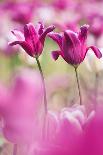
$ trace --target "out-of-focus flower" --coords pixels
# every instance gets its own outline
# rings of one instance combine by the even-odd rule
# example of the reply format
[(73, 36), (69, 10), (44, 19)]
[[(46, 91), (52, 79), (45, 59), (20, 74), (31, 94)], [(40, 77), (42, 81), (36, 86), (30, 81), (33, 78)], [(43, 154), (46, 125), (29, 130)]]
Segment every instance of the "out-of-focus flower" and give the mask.
[(91, 34), (93, 34), (95, 38), (98, 38), (102, 35), (103, 31), (103, 15), (97, 14), (98, 13), (94, 13), (90, 15), (89, 16), (87, 20), (88, 20), (88, 24), (90, 25), (90, 30)]
[(54, 0), (53, 5), (55, 8), (61, 10), (61, 11), (67, 9), (69, 6), (70, 8), (73, 3), (71, 0), (55, 0), (57, 1)]
[(8, 12), (9, 12), (10, 18), (15, 22), (17, 22), (21, 24), (26, 24), (30, 22), (31, 22), (32, 19), (34, 14), (34, 10), (35, 6), (34, 3), (30, 2), (29, 3), (27, 2), (7, 2), (3, 4), (2, 9)]
[(55, 29), (55, 27), (53, 26), (49, 26), (48, 28), (44, 29), (44, 27), (42, 23), (38, 23), (38, 25), (39, 26), (35, 27), (30, 23), (28, 25), (27, 23), (24, 27), (24, 33), (20, 32), (22, 31), (15, 30), (11, 32), (16, 36), (16, 41), (9, 43), (9, 45), (13, 46), (19, 44), (26, 52), (27, 53), (31, 56), (34, 57), (39, 57), (41, 54), (43, 50), (45, 38), (47, 34)]
[[(78, 107), (74, 108), (67, 108), (62, 110), (59, 115), (55, 116), (56, 115), (52, 115), (52, 131), (54, 131), (53, 134), (49, 134), (50, 133), (51, 129), (51, 126), (49, 126), (50, 125), (48, 121), (48, 126), (47, 134), (48, 134), (50, 135), (46, 137), (48, 138), (40, 144), (39, 145), (36, 149), (35, 147), (35, 152), (39, 155), (48, 155), (46, 154), (53, 155), (79, 155), (82, 142), (83, 135), (84, 133), (83, 128), (89, 121), (87, 123), (87, 121), (91, 115), (91, 113), (89, 117), (87, 117), (85, 111), (83, 107)], [(50, 119), (49, 120), (50, 122)]]
[(102, 6), (103, 2), (101, 1), (96, 1), (92, 3), (92, 2), (89, 1), (91, 0), (85, 1), (85, 4), (84, 1), (80, 0), (78, 4), (77, 2), (77, 6), (75, 11), (80, 13), (80, 14), (83, 20), (84, 19), (86, 18), (84, 17), (90, 16), (92, 14), (97, 13), (98, 15), (98, 13), (103, 15), (102, 12), (103, 7)]
[[(36, 72), (33, 73), (32, 71), (23, 71), (20, 76), (16, 77), (15, 83), (12, 88), (6, 89), (8, 90), (3, 89), (0, 92), (0, 115), (2, 118), (3, 125), (2, 128), (3, 133), (5, 138), (12, 142), (17, 144), (28, 143), (32, 143), (35, 139), (37, 133), (36, 130), (37, 113), (39, 108), (41, 104), (42, 99), (42, 95), (43, 91), (41, 85), (41, 79), (38, 73)], [(3, 91), (4, 93), (1, 92)]]
[(0, 4), (1, 8), (1, 9), (6, 10), (8, 10), (12, 8), (15, 4), (15, 2), (10, 0), (8, 0), (8, 3), (7, 1), (1, 2), (1, 6)]
[(92, 49), (97, 57), (97, 58), (101, 58), (102, 56), (101, 52), (100, 51), (97, 47), (93, 46), (87, 47), (86, 44), (87, 35), (88, 29), (88, 25), (85, 25), (80, 28), (80, 32), (78, 33), (72, 32), (74, 31), (68, 30), (64, 31), (64, 34), (52, 33), (49, 34), (50, 39), (51, 38), (59, 45), (60, 49), (61, 50), (53, 51), (52, 53), (53, 59), (56, 60), (57, 60), (60, 54), (62, 57), (67, 63), (72, 65), (76, 67), (82, 62), (83, 62), (84, 58), (85, 58), (86, 54), (90, 47)]
[(34, 7), (35, 8), (33, 4), (31, 3), (21, 3), (19, 4), (15, 4), (15, 6), (12, 11), (13, 11), (12, 16), (11, 16), (13, 21), (23, 24), (25, 24), (29, 23), (32, 19), (34, 14), (33, 15), (34, 11)]
[(103, 153), (103, 106), (98, 106), (98, 109), (97, 107), (94, 117), (93, 115), (93, 119), (90, 120), (87, 125), (85, 129), (84, 136), (84, 143), (81, 154), (85, 155), (89, 154), (87, 155), (102, 155)]

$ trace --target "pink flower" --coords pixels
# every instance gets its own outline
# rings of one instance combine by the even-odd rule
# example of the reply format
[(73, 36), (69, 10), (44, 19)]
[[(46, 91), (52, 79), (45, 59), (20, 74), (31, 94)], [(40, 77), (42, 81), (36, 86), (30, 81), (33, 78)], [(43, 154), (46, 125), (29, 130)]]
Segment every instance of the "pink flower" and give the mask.
[(34, 11), (36, 7), (37, 3), (29, 2), (22, 2), (10, 1), (6, 2), (8, 1), (2, 3), (2, 7), (1, 7), (3, 11), (7, 11), (8, 14), (9, 12), (10, 18), (13, 20), (11, 21), (17, 22), (21, 24), (25, 24), (29, 23), (32, 19), (34, 14)]
[(38, 27), (34, 27), (30, 22), (28, 25), (27, 23), (24, 27), (24, 33), (20, 32), (22, 31), (15, 30), (11, 32), (16, 36), (16, 38), (17, 40), (13, 42), (9, 43), (9, 45), (13, 46), (19, 44), (26, 52), (28, 54), (33, 57), (39, 57), (41, 54), (43, 50), (45, 38), (47, 34), (55, 29), (55, 27), (53, 26), (49, 26), (48, 28), (44, 29), (44, 27), (42, 23), (38, 23)]
[(89, 15), (88, 19), (87, 19), (90, 26), (91, 24), (90, 30), (91, 34), (93, 34), (95, 38), (98, 38), (102, 35), (103, 31), (103, 16), (97, 13), (91, 13), (93, 14)]
[[(70, 155), (79, 155), (80, 148), (82, 139), (83, 131), (83, 126), (85, 125), (87, 117), (85, 113), (84, 107), (78, 107), (74, 108), (67, 108), (62, 110), (60, 114), (53, 114), (52, 112), (52, 116), (49, 112), (48, 114), (48, 118), (49, 118), (47, 122), (47, 127), (48, 127), (46, 131), (47, 131), (47, 135), (46, 140), (43, 140), (43, 142), (39, 144), (37, 148), (35, 148), (35, 153), (36, 151), (37, 155)], [(51, 131), (52, 128), (52, 133)], [(53, 119), (50, 119), (51, 118)]]
[(53, 59), (56, 60), (57, 60), (60, 55), (61, 55), (64, 60), (69, 64), (73, 65), (74, 66), (78, 66), (82, 61), (83, 63), (84, 57), (85, 59), (86, 54), (90, 47), (92, 49), (97, 57), (97, 58), (101, 58), (102, 56), (102, 55), (98, 48), (94, 46), (87, 47), (86, 44), (87, 35), (88, 29), (88, 25), (84, 25), (80, 28), (80, 32), (78, 33), (74, 32), (70, 30), (68, 30), (64, 31), (64, 34), (52, 33), (49, 34), (50, 39), (51, 38), (59, 45), (60, 49), (61, 50), (53, 51), (52, 53)]
[(0, 92), (0, 94), (2, 97), (2, 99), (0, 95), (0, 115), (2, 117), (3, 125), (2, 129), (3, 131), (4, 137), (8, 140), (16, 144), (19, 144), (26, 143), (24, 144), (31, 143), (36, 140), (37, 132), (36, 128), (37, 126), (37, 113), (41, 104), (42, 100), (42, 93), (43, 93), (41, 85), (41, 79), (38, 73), (34, 73), (30, 71), (24, 71), (21, 75), (17, 77), (14, 84), (12, 88), (7, 89), (6, 91), (2, 91), (6, 93), (5, 94)]
[(61, 10), (61, 11), (66, 9), (72, 6), (73, 4), (71, 3), (74, 3), (70, 0), (54, 0), (53, 5), (55, 8)]
[(86, 155), (102, 155), (103, 153), (103, 106), (97, 106), (96, 112), (95, 113), (91, 120), (89, 121), (87, 126), (86, 127), (84, 131), (85, 131), (84, 134), (84, 141), (81, 154)]
[(15, 3), (15, 4), (12, 9), (11, 12), (11, 17), (13, 21), (23, 24), (26, 24), (31, 21), (31, 20), (33, 16), (34, 5), (31, 3), (26, 2), (24, 3)]

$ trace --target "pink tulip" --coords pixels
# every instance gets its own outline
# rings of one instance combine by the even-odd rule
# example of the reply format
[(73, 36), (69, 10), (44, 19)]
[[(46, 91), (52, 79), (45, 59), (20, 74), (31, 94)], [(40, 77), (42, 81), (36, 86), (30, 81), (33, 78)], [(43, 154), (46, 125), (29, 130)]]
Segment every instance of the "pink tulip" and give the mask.
[(16, 4), (16, 2), (12, 10), (11, 11), (11, 17), (13, 21), (23, 24), (26, 24), (32, 20), (33, 15), (34, 11), (33, 12), (34, 8), (34, 5), (31, 3), (30, 3), (26, 2), (28, 3), (22, 3)]
[(70, 0), (54, 0), (53, 5), (55, 8), (61, 10), (61, 11), (66, 9), (72, 6), (70, 5), (73, 5), (73, 2)]
[(103, 31), (103, 16), (97, 13), (91, 13), (93, 14), (89, 15), (88, 19), (87, 19), (89, 24), (91, 25), (90, 30), (91, 34), (93, 34), (96, 39), (100, 37), (102, 35)]
[(0, 115), (2, 116), (3, 124), (3, 133), (6, 139), (7, 139), (12, 142), (18, 144), (27, 143), (31, 143), (36, 140), (35, 139), (37, 135), (36, 129), (37, 123), (36, 125), (37, 119), (37, 113), (39, 108), (41, 104), (42, 99), (42, 95), (41, 78), (40, 78), (38, 73), (33, 73), (30, 71), (24, 71), (21, 75), (17, 77), (14, 84), (12, 88), (9, 88), (6, 92), (4, 96), (1, 101), (1, 96), (0, 99)]
[[(53, 133), (49, 134), (49, 138), (48, 139), (48, 135), (46, 140), (43, 140), (43, 142), (38, 144), (38, 147), (34, 149), (36, 150), (34, 152), (38, 155), (70, 155), (79, 155), (80, 151), (81, 141), (82, 143), (83, 130), (83, 126), (85, 125), (87, 118), (83, 107), (78, 107), (74, 108), (63, 109), (59, 115), (52, 115), (52, 120), (55, 120), (51, 122), (49, 118), (49, 122), (50, 121), (48, 125), (48, 130), (45, 130), (50, 132), (52, 128)], [(49, 113), (48, 114), (49, 116)], [(52, 126), (49, 126), (50, 125)]]
[(70, 30), (68, 30), (64, 31), (64, 34), (52, 33), (49, 34), (50, 39), (51, 38), (59, 45), (60, 49), (61, 50), (53, 51), (52, 53), (53, 59), (56, 60), (57, 60), (59, 56), (63, 56), (61, 57), (69, 64), (73, 65), (74, 66), (78, 66), (82, 61), (83, 63), (84, 57), (85, 59), (86, 54), (90, 47), (92, 49), (97, 57), (97, 58), (101, 58), (102, 56), (102, 55), (98, 48), (94, 46), (87, 47), (86, 44), (87, 35), (88, 29), (88, 25), (85, 25), (80, 28), (80, 32), (78, 33), (74, 32)]
[(93, 117), (88, 123), (88, 124), (85, 129), (84, 136), (84, 144), (82, 150), (82, 154), (85, 155), (102, 155), (103, 153), (103, 106), (98, 107), (100, 106), (98, 106), (95, 113)]
[(2, 11), (7, 11), (9, 14), (12, 21), (22, 24), (26, 24), (30, 22), (32, 20), (34, 12), (34, 9), (36, 5), (36, 3), (30, 2), (19, 2), (10, 1), (2, 3), (2, 7), (0, 7), (4, 10)]
[(55, 27), (53, 26), (49, 26), (48, 28), (44, 29), (44, 27), (42, 23), (38, 23), (38, 25), (39, 26), (35, 27), (30, 23), (28, 25), (27, 23), (24, 27), (24, 33), (20, 32), (22, 31), (15, 30), (11, 32), (16, 36), (16, 38), (17, 40), (13, 42), (9, 43), (9, 45), (13, 46), (19, 44), (26, 52), (27, 53), (32, 57), (39, 57), (41, 54), (43, 50), (45, 38), (47, 34), (55, 29)]

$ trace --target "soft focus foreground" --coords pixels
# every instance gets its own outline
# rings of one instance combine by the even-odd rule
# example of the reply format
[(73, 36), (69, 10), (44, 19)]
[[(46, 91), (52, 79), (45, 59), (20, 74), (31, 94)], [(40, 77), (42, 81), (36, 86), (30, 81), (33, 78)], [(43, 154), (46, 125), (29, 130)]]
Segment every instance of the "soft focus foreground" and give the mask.
[(0, 33), (0, 155), (82, 155), (103, 155), (103, 76), (103, 60), (102, 56), (103, 50), (103, 0), (89, 0), (85, 1), (81, 0), (23, 0), (22, 2), (19, 0), (0, 0), (0, 26), (1, 24)]

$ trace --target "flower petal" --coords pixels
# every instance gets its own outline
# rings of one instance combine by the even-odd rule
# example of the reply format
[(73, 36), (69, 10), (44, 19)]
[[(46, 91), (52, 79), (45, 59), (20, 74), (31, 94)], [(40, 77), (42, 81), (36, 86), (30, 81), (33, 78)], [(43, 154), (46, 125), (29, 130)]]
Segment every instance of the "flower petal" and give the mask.
[(80, 47), (80, 42), (78, 38), (77, 33), (74, 32), (70, 30), (68, 30), (64, 32), (64, 42), (63, 46), (65, 46), (63, 48), (67, 47), (66, 48), (68, 47), (69, 49), (69, 46), (74, 48), (76, 51), (75, 47), (76, 49), (79, 45)]
[(73, 62), (74, 64), (77, 63), (78, 59), (80, 59), (81, 55), (81, 47), (80, 42), (78, 38), (77, 33), (75, 33), (72, 31), (70, 30), (68, 30), (64, 32), (63, 43), (62, 47), (63, 51), (62, 49), (63, 52), (62, 53), (63, 57), (69, 61), (70, 61), (71, 65)]
[(38, 33), (40, 36), (43, 32), (44, 26), (42, 22), (39, 22), (38, 25)]
[(81, 26), (78, 38), (79, 38), (82, 43), (84, 43), (87, 38), (87, 36), (89, 25), (84, 25), (82, 26)]
[(60, 54), (60, 51), (52, 51), (52, 56), (55, 61), (57, 60)]
[(91, 48), (94, 52), (96, 56), (96, 57), (100, 59), (102, 56), (102, 54), (99, 49), (95, 46), (91, 46), (87, 48), (86, 51), (86, 52)]
[(53, 26), (50, 26), (44, 30), (44, 31), (40, 37), (40, 40), (43, 45), (45, 40), (46, 35), (55, 29), (55, 28), (54, 24)]
[(33, 45), (31, 46), (35, 46), (35, 44), (38, 40), (38, 35), (34, 26), (30, 23), (28, 25), (27, 23), (24, 27), (24, 32), (25, 40), (29, 43)]
[(52, 32), (47, 35), (54, 40), (59, 46), (61, 49), (62, 47), (62, 35), (58, 33), (57, 33)]
[(15, 42), (10, 42), (9, 45), (12, 46), (19, 44), (29, 55), (33, 57), (33, 49), (32, 48), (27, 42), (23, 41), (13, 41)]

